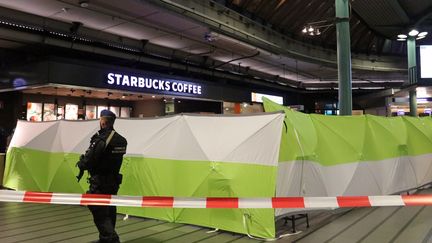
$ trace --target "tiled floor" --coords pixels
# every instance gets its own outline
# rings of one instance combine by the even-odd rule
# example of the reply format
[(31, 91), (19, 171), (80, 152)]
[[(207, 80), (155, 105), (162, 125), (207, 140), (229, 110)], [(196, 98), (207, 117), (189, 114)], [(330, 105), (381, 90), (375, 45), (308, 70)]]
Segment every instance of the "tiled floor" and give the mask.
[[(432, 242), (432, 207), (385, 207), (381, 208), (364, 208), (326, 212), (316, 212), (309, 215), (311, 228), (306, 228), (304, 220), (297, 221), (297, 229), (303, 231), (298, 235), (290, 236), (277, 240), (277, 242), (298, 242), (302, 243), (311, 242)], [(1, 203), (0, 203), (0, 243), (19, 242), (89, 242), (97, 239), (97, 232), (87, 207), (75, 206), (11, 203)], [(244, 235), (223, 232), (207, 233), (211, 229), (195, 226), (172, 223), (157, 220), (131, 217), (124, 222), (119, 214), (117, 230), (123, 242), (189, 242), (212, 242), (217, 243), (230, 242), (237, 243), (258, 242), (262, 241), (250, 239)], [(277, 221), (278, 235), (290, 232), (290, 222), (287, 227), (283, 225), (283, 221)], [(432, 189), (426, 189), (418, 193), (432, 193)]]

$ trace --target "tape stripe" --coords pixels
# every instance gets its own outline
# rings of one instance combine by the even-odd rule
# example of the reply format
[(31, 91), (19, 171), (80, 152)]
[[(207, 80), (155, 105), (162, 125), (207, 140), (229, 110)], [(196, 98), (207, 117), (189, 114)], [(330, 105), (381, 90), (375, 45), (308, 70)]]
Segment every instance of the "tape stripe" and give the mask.
[(166, 207), (170, 208), (173, 207), (174, 202), (174, 198), (172, 197), (162, 197), (144, 196), (146, 197), (142, 197), (142, 201), (141, 206), (144, 207)]
[(206, 198), (174, 198), (173, 208), (206, 208)]
[(305, 197), (304, 200), (305, 204), (305, 208), (315, 208), (319, 209), (330, 208), (338, 208), (339, 206), (336, 197)]
[(405, 206), (405, 204), (403, 201), (401, 196), (399, 195), (394, 195), (390, 196), (369, 196), (369, 201), (371, 202), (371, 206), (375, 207), (378, 206)]
[(366, 196), (339, 196), (341, 197), (337, 197), (337, 200), (339, 207), (371, 207), (371, 204), (368, 197)]
[(280, 197), (278, 198), (272, 198), (272, 207), (275, 208), (305, 208), (304, 198), (302, 197)]
[(432, 195), (411, 195), (407, 196), (405, 195), (401, 197), (406, 206), (431, 206), (432, 204)]
[(270, 198), (239, 198), (238, 203), (239, 201), (238, 206), (240, 208), (272, 208), (272, 199)]
[(23, 199), (23, 202), (27, 202), (42, 203), (51, 203), (52, 193), (46, 192), (25, 192)]
[(101, 194), (82, 194), (80, 205), (110, 205), (111, 199), (111, 195)]
[(83, 205), (112, 205), (121, 206), (144, 207), (183, 208), (294, 208), (315, 209), (349, 207), (367, 207), (390, 206), (432, 206), (432, 195), (413, 195), (367, 196), (349, 196), (327, 197), (285, 197), (263, 198), (232, 198), (216, 197), (202, 198), (180, 197), (132, 196), (125, 196), (98, 194), (80, 194), (62, 193), (18, 191), (0, 190), (0, 201), (5, 202), (24, 202), (54, 204)]
[(221, 197), (219, 198), (213, 197), (209, 197), (211, 198), (207, 198), (207, 201), (206, 208), (238, 208), (239, 202), (238, 203), (238, 198), (225, 198)]

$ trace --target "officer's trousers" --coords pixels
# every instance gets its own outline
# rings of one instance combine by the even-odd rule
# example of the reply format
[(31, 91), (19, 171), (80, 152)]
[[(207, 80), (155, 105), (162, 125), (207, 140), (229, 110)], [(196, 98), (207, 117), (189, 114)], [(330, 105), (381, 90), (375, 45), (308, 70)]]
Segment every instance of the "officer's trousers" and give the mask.
[[(120, 242), (119, 237), (115, 231), (116, 219), (116, 206), (89, 206), (88, 207), (92, 213), (94, 222), (99, 232), (99, 242), (111, 242), (115, 243)], [(93, 194), (107, 194), (116, 195), (119, 189), (119, 185), (116, 179), (114, 180), (105, 176), (92, 176), (89, 181), (90, 183), (90, 189), (88, 193)]]

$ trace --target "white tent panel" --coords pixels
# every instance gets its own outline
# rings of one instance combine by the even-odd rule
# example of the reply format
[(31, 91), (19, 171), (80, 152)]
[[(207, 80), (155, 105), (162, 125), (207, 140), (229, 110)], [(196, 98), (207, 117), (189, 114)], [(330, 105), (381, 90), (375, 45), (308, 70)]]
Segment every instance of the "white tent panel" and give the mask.
[(57, 138), (62, 148), (60, 149), (53, 150), (53, 152), (59, 152), (66, 151), (76, 153), (83, 153), (89, 146), (91, 137), (100, 129), (98, 120), (84, 121), (72, 121), (62, 120), (59, 122), (59, 126)]
[[(231, 161), (228, 156), (232, 156), (233, 148), (239, 148), (245, 141), (249, 139), (258, 131), (265, 128), (269, 123), (276, 122), (268, 129), (275, 129), (279, 130), (279, 134), (277, 134), (268, 130), (269, 133), (267, 138), (272, 138), (273, 141), (280, 141), (280, 138), (276, 139), (280, 134), (281, 126), (283, 115), (282, 113), (273, 114), (269, 113), (265, 115), (241, 116), (218, 116), (216, 120), (214, 116), (184, 116), (192, 132), (202, 148), (205, 152), (209, 160), (214, 161), (227, 161), (225, 160)], [(257, 160), (245, 160), (250, 158), (241, 158), (235, 159), (235, 161), (242, 162), (252, 162)], [(268, 165), (268, 160), (263, 163)], [(269, 142), (269, 140), (264, 141)]]
[(430, 182), (430, 178), (432, 178), (432, 154), (426, 154), (424, 155), (416, 156), (411, 158), (410, 160), (414, 166), (414, 170), (417, 178), (417, 183), (418, 185), (422, 185), (426, 184)]
[(345, 189), (342, 193), (337, 195), (365, 196), (368, 195), (383, 195), (383, 188), (382, 181), (378, 182), (375, 174), (372, 173), (376, 166), (375, 162), (362, 162), (360, 163), (356, 163), (356, 170), (353, 175)]
[[(47, 151), (51, 151), (52, 147), (54, 143), (53, 138), (56, 139), (56, 135), (58, 126), (58, 122), (30, 122), (18, 120), (17, 124), (16, 129), (12, 140), (9, 147), (26, 147), (32, 149), (42, 150)], [(30, 130), (31, 134), (28, 134)]]
[(225, 161), (242, 162), (250, 164), (255, 164), (277, 166), (280, 144), (276, 141), (280, 141), (281, 133), (275, 134), (271, 131), (279, 130), (282, 122), (283, 116), (277, 116), (272, 120), (271, 120), (264, 126), (253, 133), (240, 144), (230, 153), (225, 157), (220, 160)]
[(188, 125), (183, 116), (179, 116), (181, 117), (163, 128), (157, 135), (152, 137), (141, 149), (141, 153), (144, 157), (179, 160), (202, 161), (208, 161), (207, 155), (191, 131), (192, 128)]
[(417, 180), (416, 175), (414, 171), (413, 165), (411, 161), (411, 156), (406, 156), (397, 158), (390, 169), (389, 167), (387, 173), (389, 176), (384, 186), (384, 193), (387, 194), (392, 194), (392, 193), (404, 191), (409, 188), (413, 188), (417, 187)]
[[(338, 196), (343, 195), (347, 191), (347, 187), (350, 183), (353, 177), (357, 170), (359, 163), (346, 163), (348, 164), (343, 164), (336, 166), (319, 166), (321, 170), (322, 174), (322, 178), (325, 178), (325, 185), (327, 193), (327, 196)], [(318, 164), (314, 163), (315, 166), (318, 166)]]
[[(152, 145), (153, 141), (159, 139), (167, 133), (172, 126), (176, 127), (176, 123), (180, 118), (180, 116), (174, 116), (170, 117), (159, 118), (149, 119), (117, 119), (115, 125), (116, 131), (123, 136), (128, 140), (127, 155), (144, 155), (148, 147)], [(164, 150), (163, 144), (159, 149)]]

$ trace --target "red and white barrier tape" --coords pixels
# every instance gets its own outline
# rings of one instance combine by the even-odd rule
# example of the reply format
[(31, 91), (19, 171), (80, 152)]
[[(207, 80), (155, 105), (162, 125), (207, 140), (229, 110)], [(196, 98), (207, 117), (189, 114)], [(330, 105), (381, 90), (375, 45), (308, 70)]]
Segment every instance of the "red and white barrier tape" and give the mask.
[(401, 195), (379, 196), (350, 196), (328, 197), (284, 197), (262, 198), (219, 198), (215, 197), (201, 198), (168, 197), (130, 196), (123, 196), (99, 194), (83, 194), (61, 193), (39, 192), (0, 190), (0, 201), (5, 202), (24, 202), (54, 204), (83, 205), (103, 205), (120, 206), (143, 207), (182, 208), (295, 208), (314, 209), (333, 208), (356, 207), (406, 206), (432, 206), (432, 195)]

